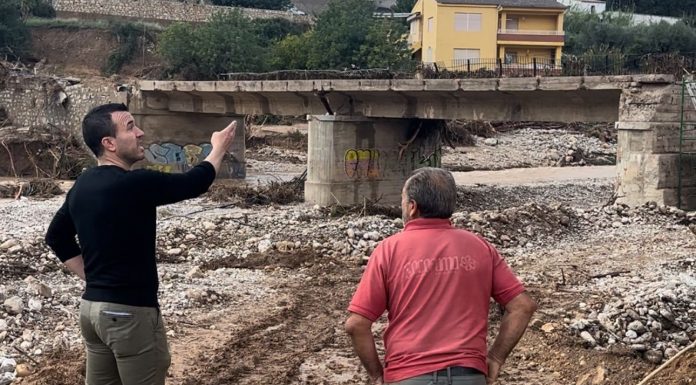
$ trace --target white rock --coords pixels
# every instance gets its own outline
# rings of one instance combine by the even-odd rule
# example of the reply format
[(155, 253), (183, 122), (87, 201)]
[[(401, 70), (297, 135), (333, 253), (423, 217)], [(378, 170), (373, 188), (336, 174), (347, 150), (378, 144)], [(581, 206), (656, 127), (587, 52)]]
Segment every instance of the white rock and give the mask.
[(638, 334), (642, 333), (646, 330), (644, 324), (643, 326), (642, 322), (636, 320), (628, 324), (627, 328), (630, 330), (636, 331)]
[(496, 146), (498, 143), (498, 139), (494, 138), (487, 138), (484, 140), (484, 144), (490, 146)]
[(217, 228), (217, 226), (213, 223), (208, 221), (204, 221), (203, 224), (204, 229), (209, 230), (213, 230)]
[(1, 374), (0, 375), (0, 385), (7, 385), (11, 384), (14, 380), (15, 376), (14, 372), (5, 372)]
[(636, 331), (632, 330), (628, 330), (625, 334), (627, 338), (634, 339), (638, 337), (638, 335)]
[(23, 281), (27, 282), (29, 290), (32, 294), (40, 295), (47, 298), (52, 297), (52, 289), (48, 286), (32, 276), (29, 276)]
[(6, 331), (8, 328), (7, 321), (3, 319), (0, 319), (0, 332)]
[(37, 299), (33, 298), (31, 298), (28, 302), (28, 307), (30, 311), (37, 312), (41, 311), (43, 307), (41, 301)]
[(185, 276), (189, 279), (196, 278), (200, 278), (204, 277), (204, 275), (199, 266), (194, 266), (192, 269), (187, 272)]
[(269, 239), (262, 239), (258, 244), (258, 248), (259, 252), (263, 253), (267, 251), (272, 248), (273, 244), (271, 240)]
[(1, 244), (0, 245), (0, 250), (7, 250), (19, 244), (16, 240), (12, 239), (10, 239)]
[(17, 246), (14, 246), (9, 249), (8, 248), (8, 253), (13, 254), (15, 254), (22, 250), (24, 248), (20, 245), (15, 245)]
[(348, 238), (355, 238), (355, 230), (351, 228), (350, 228), (346, 230), (346, 235), (347, 233)]
[(596, 341), (592, 335), (588, 332), (587, 331), (583, 331), (582, 333), (581, 331), (580, 337), (587, 342), (592, 346), (594, 346), (596, 345)]
[(9, 314), (14, 315), (21, 314), (24, 309), (23, 306), (22, 300), (19, 296), (15, 296), (5, 300), (3, 305), (5, 309)]
[(31, 349), (33, 346), (32, 342), (28, 341), (24, 341), (20, 344), (20, 348), (21, 348), (26, 351), (27, 350)]
[(363, 238), (367, 240), (378, 241), (381, 237), (379, 233), (380, 232), (373, 231), (371, 232), (366, 232), (363, 236)]
[(0, 373), (5, 373), (9, 372), (13, 373), (15, 371), (16, 367), (17, 364), (15, 360), (10, 358), (4, 358), (0, 363)]
[(197, 239), (195, 238), (197, 237), (193, 234), (189, 233), (190, 234), (186, 234), (185, 239), (185, 240), (190, 241)]
[(167, 255), (173, 256), (177, 256), (181, 254), (182, 253), (182, 249), (180, 248), (173, 248), (168, 250), (167, 251)]

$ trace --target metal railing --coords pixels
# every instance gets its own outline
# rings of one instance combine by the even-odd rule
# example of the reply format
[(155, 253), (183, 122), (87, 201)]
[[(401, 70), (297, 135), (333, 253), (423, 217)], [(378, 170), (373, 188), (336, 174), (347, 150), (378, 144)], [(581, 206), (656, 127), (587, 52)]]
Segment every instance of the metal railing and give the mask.
[(467, 59), (453, 60), (449, 62), (422, 62), (420, 68), (423, 77), (452, 77), (473, 78), (549, 76), (583, 76), (606, 75), (651, 74), (671, 74), (680, 78), (685, 70), (691, 71), (696, 70), (696, 54), (688, 54), (682, 55), (666, 54), (630, 55), (612, 54), (610, 55), (564, 55), (560, 61), (553, 58), (519, 58), (513, 57), (493, 59)]
[(505, 59), (463, 59), (446, 62), (430, 62), (410, 61), (396, 67), (386, 68), (346, 68), (342, 70), (287, 70), (264, 73), (225, 73), (217, 75), (219, 80), (288, 80), (331, 79), (383, 79), (432, 78), (490, 78), (513, 77), (558, 76), (590, 76), (644, 74), (658, 74), (673, 75), (680, 80), (685, 71), (696, 72), (696, 53), (686, 54), (606, 55), (564, 55), (560, 61), (552, 58), (521, 58), (509, 57)]
[(509, 29), (498, 29), (498, 34), (505, 34), (528, 35), (538, 35), (561, 36), (565, 36), (565, 31), (549, 30), (531, 30)]

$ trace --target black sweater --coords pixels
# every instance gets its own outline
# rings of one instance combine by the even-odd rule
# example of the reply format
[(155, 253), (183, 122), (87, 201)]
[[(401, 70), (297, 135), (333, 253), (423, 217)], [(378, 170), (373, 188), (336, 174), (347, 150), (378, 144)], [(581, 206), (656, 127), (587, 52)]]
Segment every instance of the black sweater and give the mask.
[[(170, 174), (146, 170), (127, 171), (117, 166), (100, 166), (88, 170), (79, 177), (67, 195), (65, 202), (53, 218), (46, 235), (46, 242), (62, 262), (82, 254), (86, 278), (86, 288), (82, 298), (92, 301), (109, 302), (135, 306), (157, 307), (158, 278), (156, 264), (156, 206), (173, 203), (198, 196), (207, 191), (215, 177), (214, 167), (209, 162), (203, 162), (187, 172), (180, 174)], [(79, 239), (79, 247), (76, 239), (76, 234)]]

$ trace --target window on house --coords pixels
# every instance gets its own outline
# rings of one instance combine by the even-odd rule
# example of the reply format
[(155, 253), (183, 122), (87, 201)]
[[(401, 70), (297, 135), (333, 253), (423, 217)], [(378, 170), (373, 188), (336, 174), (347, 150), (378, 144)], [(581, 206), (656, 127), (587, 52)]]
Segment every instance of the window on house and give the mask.
[(480, 49), (470, 49), (454, 48), (454, 61), (460, 63), (465, 62), (468, 60), (477, 62), (480, 57)]
[(428, 47), (426, 53), (426, 57), (425, 62), (429, 62), (427, 63), (433, 62), (433, 54), (432, 47)]
[(506, 23), (506, 29), (509, 30), (518, 30), (519, 28), (519, 18), (515, 17), (511, 18), (507, 18)]
[(481, 13), (455, 13), (455, 31), (477, 32), (481, 30)]
[(435, 18), (431, 17), (429, 19), (428, 17), (428, 22), (427, 26), (428, 32), (430, 32), (434, 31), (434, 19)]
[(518, 56), (517, 52), (512, 51), (510, 52), (506, 52), (505, 55), (505, 61), (504, 59), (505, 64), (516, 64), (518, 61)]

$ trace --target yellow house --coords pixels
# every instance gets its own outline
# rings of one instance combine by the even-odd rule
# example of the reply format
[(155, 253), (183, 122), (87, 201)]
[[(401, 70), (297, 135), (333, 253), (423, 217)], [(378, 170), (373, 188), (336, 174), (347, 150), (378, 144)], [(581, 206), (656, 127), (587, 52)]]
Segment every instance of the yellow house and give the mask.
[(474, 70), (482, 68), (495, 68), (496, 64), (529, 64), (536, 63), (541, 66), (554, 66), (560, 62), (564, 41), (563, 20), (566, 7), (555, 0), (417, 0), (408, 19), (410, 26), (409, 40), (415, 58), (426, 63), (436, 63), (440, 66), (461, 69), (465, 65), (472, 66)]

